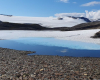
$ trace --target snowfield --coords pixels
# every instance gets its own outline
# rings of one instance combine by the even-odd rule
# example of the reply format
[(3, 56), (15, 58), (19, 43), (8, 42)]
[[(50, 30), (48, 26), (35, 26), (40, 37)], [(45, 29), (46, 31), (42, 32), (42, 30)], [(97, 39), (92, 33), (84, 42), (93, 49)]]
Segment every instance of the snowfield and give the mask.
[(51, 28), (56, 27), (71, 27), (81, 23), (86, 23), (84, 20), (80, 19), (75, 19), (67, 17), (64, 17), (63, 20), (58, 20), (58, 18), (56, 17), (29, 17), (15, 16), (10, 16), (12, 17), (0, 15), (0, 20), (6, 22), (19, 23), (28, 23), (39, 24), (43, 26)]
[(100, 29), (95, 29), (93, 30), (86, 30), (72, 31), (37, 31), (31, 30), (33, 31), (26, 30), (28, 31), (24, 30), (26, 31), (22, 30), (1, 30), (0, 32), (1, 36), (0, 34), (0, 39), (14, 39), (26, 37), (52, 37), (58, 39), (67, 40), (78, 41), (91, 43), (100, 44), (100, 39), (94, 39), (89, 37), (93, 36), (96, 32), (100, 31)]
[[(23, 31), (25, 30), (0, 30), (0, 39), (14, 39), (24, 37), (52, 37), (57, 39), (68, 40), (77, 41), (86, 42), (100, 44), (100, 39), (94, 39), (89, 37), (93, 36), (96, 32), (100, 31), (100, 29), (95, 29), (91, 30), (85, 30), (69, 31), (40, 31), (30, 30), (32, 31), (27, 30)], [(9, 17), (9, 16), (0, 15), (0, 20), (5, 22), (20, 23), (35, 23), (43, 25), (41, 26), (52, 27), (71, 27), (78, 24), (83, 23), (87, 23), (84, 20), (80, 19), (75, 19), (67, 17), (66, 17), (62, 20), (58, 20), (58, 18), (56, 17), (29, 17), (13, 16)]]

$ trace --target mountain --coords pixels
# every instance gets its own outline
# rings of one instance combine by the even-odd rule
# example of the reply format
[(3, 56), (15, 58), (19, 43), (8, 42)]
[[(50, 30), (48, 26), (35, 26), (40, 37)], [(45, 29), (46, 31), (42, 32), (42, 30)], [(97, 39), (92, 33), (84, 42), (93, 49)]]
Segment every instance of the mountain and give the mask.
[(4, 22), (0, 21), (0, 30), (56, 30), (67, 31), (80, 30), (94, 29), (100, 29), (100, 21), (95, 22), (91, 22), (79, 24), (72, 27), (57, 27), (51, 28), (42, 26), (38, 24), (33, 24), (19, 23), (14, 23)]
[(94, 21), (96, 22), (91, 22), (79, 24), (69, 28), (67, 27), (60, 29), (63, 31), (69, 31), (78, 30), (82, 30), (95, 29), (100, 29), (100, 21)]
[(11, 17), (14, 15), (12, 15), (0, 14), (1, 15)]
[(28, 24), (14, 23), (4, 22), (0, 21), (0, 30), (45, 30), (50, 29), (45, 27), (44, 27), (38, 24)]
[(91, 20), (89, 20), (89, 19), (84, 17), (80, 17), (68, 16), (69, 17), (75, 19), (81, 19), (87, 22), (91, 22)]
[(95, 21), (91, 22), (88, 18), (82, 17), (76, 17), (70, 16), (62, 18), (46, 17), (27, 17), (17, 16), (13, 16), (9, 17), (9, 16), (0, 15), (0, 21), (1, 19), (0, 24), (0, 30), (56, 30), (67, 31), (80, 30), (95, 29), (100, 29), (100, 21)]
[(67, 17), (65, 17), (62, 19), (63, 18), (53, 17), (32, 17), (18, 16), (11, 16), (11, 17), (3, 15), (0, 15), (0, 20), (4, 22), (16, 23), (20, 23), (23, 24), (21, 23), (27, 24), (25, 23), (30, 24), (40, 24), (42, 26), (49, 28), (63, 27), (71, 27), (77, 25), (78, 24), (85, 23), (87, 22), (82, 19), (77, 19), (79, 18), (75, 19)]

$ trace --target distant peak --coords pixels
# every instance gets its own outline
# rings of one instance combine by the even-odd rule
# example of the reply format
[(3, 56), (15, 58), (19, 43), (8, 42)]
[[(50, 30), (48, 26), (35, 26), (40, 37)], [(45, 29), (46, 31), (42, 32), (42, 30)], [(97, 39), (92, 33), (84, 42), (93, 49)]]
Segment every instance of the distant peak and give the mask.
[(0, 15), (7, 16), (11, 17), (13, 15), (1, 14)]
[(84, 17), (80, 17), (68, 16), (70, 18), (77, 19), (81, 19), (87, 22), (91, 22), (88, 18)]

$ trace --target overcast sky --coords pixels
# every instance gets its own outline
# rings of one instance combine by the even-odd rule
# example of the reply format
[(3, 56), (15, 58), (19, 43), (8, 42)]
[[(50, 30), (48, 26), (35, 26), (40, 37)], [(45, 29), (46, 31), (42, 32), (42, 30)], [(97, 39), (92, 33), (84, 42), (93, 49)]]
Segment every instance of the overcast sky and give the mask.
[(18, 16), (26, 16), (41, 17), (57, 16), (58, 16), (62, 14), (66, 14), (65, 13), (68, 15), (72, 14), (75, 15), (80, 15), (78, 14), (86, 15), (84, 14), (86, 10), (89, 12), (95, 12), (99, 14), (98, 12), (100, 12), (99, 9), (100, 11), (100, 0), (95, 0), (97, 1), (91, 0), (0, 0), (0, 14), (6, 14)]

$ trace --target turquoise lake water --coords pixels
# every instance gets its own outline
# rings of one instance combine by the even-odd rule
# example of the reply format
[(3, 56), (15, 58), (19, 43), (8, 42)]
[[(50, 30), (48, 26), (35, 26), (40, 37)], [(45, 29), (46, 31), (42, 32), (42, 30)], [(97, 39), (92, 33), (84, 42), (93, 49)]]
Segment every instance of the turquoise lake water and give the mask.
[(13, 49), (20, 50), (32, 51), (36, 51), (36, 53), (30, 54), (28, 55), (51, 55), (66, 56), (81, 57), (100, 57), (100, 45), (96, 44), (81, 42), (73, 41), (61, 40), (53, 38), (40, 38), (36, 37), (34, 38), (23, 38), (8, 40), (0, 40), (0, 47)]

